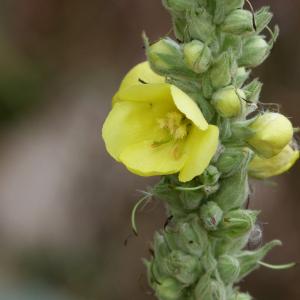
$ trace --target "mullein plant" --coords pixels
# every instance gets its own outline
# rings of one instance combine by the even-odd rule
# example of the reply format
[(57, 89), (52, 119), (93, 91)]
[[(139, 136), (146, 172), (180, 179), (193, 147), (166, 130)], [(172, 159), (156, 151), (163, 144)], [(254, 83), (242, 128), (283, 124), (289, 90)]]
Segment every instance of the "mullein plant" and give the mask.
[(135, 214), (139, 205), (152, 196), (162, 200), (166, 205), (168, 221), (164, 229), (154, 233), (153, 257), (145, 262), (148, 272), (149, 283), (159, 300), (251, 300), (251, 295), (239, 291), (238, 283), (250, 273), (261, 266), (283, 269), (294, 265), (273, 266), (264, 262), (264, 258), (273, 247), (281, 244), (279, 240), (272, 241), (257, 249), (248, 249), (249, 241), (259, 230), (256, 222), (260, 211), (247, 209), (250, 195), (249, 178), (266, 179), (283, 173), (290, 169), (299, 158), (299, 152), (294, 137), (295, 130), (288, 118), (278, 112), (271, 111), (259, 101), (263, 84), (257, 79), (250, 79), (252, 69), (260, 65), (268, 56), (278, 35), (278, 26), (273, 31), (268, 26), (273, 16), (267, 6), (255, 12), (250, 3), (243, 0), (163, 0), (163, 5), (171, 14), (175, 39), (165, 37), (151, 44), (144, 34), (147, 61), (137, 65), (126, 75), (113, 99), (113, 106), (103, 126), (102, 134), (107, 150), (114, 159), (122, 163), (132, 172), (141, 176), (161, 176), (160, 181), (146, 193), (133, 209), (132, 218), (133, 228), (136, 232)]

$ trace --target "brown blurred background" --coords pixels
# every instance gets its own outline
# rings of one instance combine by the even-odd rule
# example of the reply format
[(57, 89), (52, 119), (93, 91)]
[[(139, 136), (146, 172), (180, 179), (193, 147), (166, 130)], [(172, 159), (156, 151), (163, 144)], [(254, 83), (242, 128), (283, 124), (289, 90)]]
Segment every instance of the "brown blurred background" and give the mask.
[[(144, 269), (140, 258), (148, 255), (147, 249), (155, 229), (162, 227), (164, 220), (164, 207), (156, 201), (138, 215), (140, 237), (129, 239), (126, 248), (123, 243), (130, 232), (129, 220), (131, 208), (140, 195), (136, 190), (145, 188), (157, 180), (139, 178), (130, 174), (107, 155), (100, 137), (101, 126), (110, 108), (111, 98), (125, 72), (135, 64), (145, 59), (142, 47), (141, 33), (144, 29), (153, 41), (170, 30), (170, 19), (158, 0), (93, 0), (87, 1), (65, 0), (1, 0), (0, 5), (0, 239), (0, 299), (7, 300), (109, 300), (154, 299), (147, 286)], [(271, 5), (281, 29), (280, 38), (269, 60), (255, 72), (265, 83), (263, 101), (281, 103), (286, 114), (291, 117), (295, 125), (300, 125), (300, 2), (289, 0), (252, 1), (255, 8), (265, 5)], [(300, 218), (299, 185), (300, 173), (298, 164), (292, 171), (276, 180), (277, 185), (266, 183), (255, 183), (255, 194), (251, 203), (252, 208), (263, 210), (260, 220), (264, 230), (263, 242), (277, 237), (284, 242), (284, 246), (273, 251), (266, 261), (274, 263), (300, 262)], [(243, 290), (249, 290), (258, 300), (300, 300), (300, 266), (288, 271), (275, 271), (260, 269), (242, 283)]]

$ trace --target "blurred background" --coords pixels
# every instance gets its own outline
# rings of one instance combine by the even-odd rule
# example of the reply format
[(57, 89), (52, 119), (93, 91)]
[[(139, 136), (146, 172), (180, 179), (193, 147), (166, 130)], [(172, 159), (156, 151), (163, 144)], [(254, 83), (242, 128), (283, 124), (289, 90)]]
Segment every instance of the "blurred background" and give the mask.
[[(100, 135), (100, 129), (109, 110), (111, 98), (127, 70), (137, 63), (145, 59), (141, 35), (143, 29), (154, 40), (170, 31), (170, 19), (158, 0), (145, 1), (135, 0), (93, 0), (87, 1), (65, 0), (1, 0), (0, 5), (0, 246), (0, 300), (109, 300), (154, 299), (147, 285), (144, 267), (140, 258), (148, 256), (148, 249), (154, 230), (162, 227), (164, 220), (164, 207), (155, 201), (138, 215), (140, 237), (130, 239), (125, 247), (124, 242), (130, 232), (129, 218), (132, 207), (140, 195), (137, 190), (146, 188), (157, 180), (139, 178), (128, 173), (125, 168), (112, 160), (105, 151)], [(296, 124), (300, 125), (300, 2), (291, 0), (252, 0), (255, 8), (268, 4), (275, 13), (275, 22), (280, 25), (281, 34), (271, 57), (255, 73), (265, 83), (263, 101), (282, 103), (282, 109)], [(283, 241), (283, 247), (274, 250), (266, 261), (274, 263), (300, 262), (300, 213), (299, 190), (300, 170), (298, 164), (290, 173), (276, 179), (276, 183), (254, 183), (254, 196), (250, 207), (263, 210), (260, 220), (264, 230), (263, 243), (277, 237)], [(271, 271), (265, 268), (255, 272), (242, 283), (242, 289), (250, 291), (257, 299), (288, 300), (300, 300), (300, 266), (288, 271)]]

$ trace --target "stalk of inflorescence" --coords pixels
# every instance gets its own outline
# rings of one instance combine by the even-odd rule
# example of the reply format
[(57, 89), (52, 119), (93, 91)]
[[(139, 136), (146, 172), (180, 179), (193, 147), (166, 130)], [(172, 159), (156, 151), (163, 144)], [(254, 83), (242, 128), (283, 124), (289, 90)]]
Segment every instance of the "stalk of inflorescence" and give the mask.
[(253, 297), (239, 290), (238, 283), (250, 273), (261, 266), (277, 269), (290, 268), (293, 264), (275, 266), (265, 262), (265, 257), (274, 246), (282, 245), (277, 239), (250, 251), (248, 245), (261, 233), (256, 221), (260, 211), (248, 209), (251, 193), (248, 178), (265, 179), (287, 172), (299, 158), (299, 150), (294, 138), (294, 129), (289, 119), (278, 112), (264, 109), (260, 101), (262, 83), (256, 78), (251, 77), (252, 69), (260, 65), (269, 55), (279, 32), (277, 25), (272, 31), (269, 26), (272, 16), (269, 7), (264, 7), (255, 12), (250, 2), (239, 0), (164, 0), (163, 4), (171, 15), (175, 38), (164, 37), (152, 44), (144, 33), (147, 61), (136, 66), (126, 75), (113, 99), (113, 107), (104, 124), (102, 133), (108, 152), (132, 172), (141, 176), (152, 176), (161, 175), (161, 180), (146, 193), (133, 209), (132, 218), (133, 228), (136, 232), (135, 215), (140, 204), (151, 197), (156, 197), (165, 203), (168, 221), (165, 227), (154, 235), (152, 257), (145, 261), (150, 285), (159, 300), (249, 300)]

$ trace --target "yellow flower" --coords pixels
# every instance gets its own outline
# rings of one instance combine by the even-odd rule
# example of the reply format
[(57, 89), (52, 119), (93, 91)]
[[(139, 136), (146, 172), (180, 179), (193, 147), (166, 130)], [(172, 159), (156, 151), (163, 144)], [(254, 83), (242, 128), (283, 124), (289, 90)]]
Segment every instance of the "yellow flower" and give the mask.
[(299, 151), (294, 149), (288, 144), (281, 152), (275, 156), (271, 158), (267, 159), (256, 156), (254, 157), (249, 166), (249, 173), (251, 176), (259, 179), (263, 179), (279, 175), (289, 170), (296, 162), (299, 158)]
[(284, 115), (277, 113), (271, 112), (267, 112), (256, 119), (250, 126), (251, 129), (254, 130), (254, 134), (248, 141), (250, 145), (254, 148), (258, 155), (262, 156), (266, 158), (270, 158), (280, 153), (291, 141), (293, 137), (293, 127), (291, 123)]
[(143, 176), (149, 176), (173, 174), (179, 172), (179, 180), (183, 182), (190, 181), (196, 176), (202, 174), (209, 164), (217, 149), (219, 138), (219, 129), (215, 126), (209, 125), (198, 107), (191, 98), (175, 86), (165, 83), (164, 78), (154, 73), (146, 61), (133, 68), (125, 77), (118, 91), (113, 100), (113, 107), (103, 126), (102, 134), (107, 150), (113, 158), (122, 163), (133, 173)]

